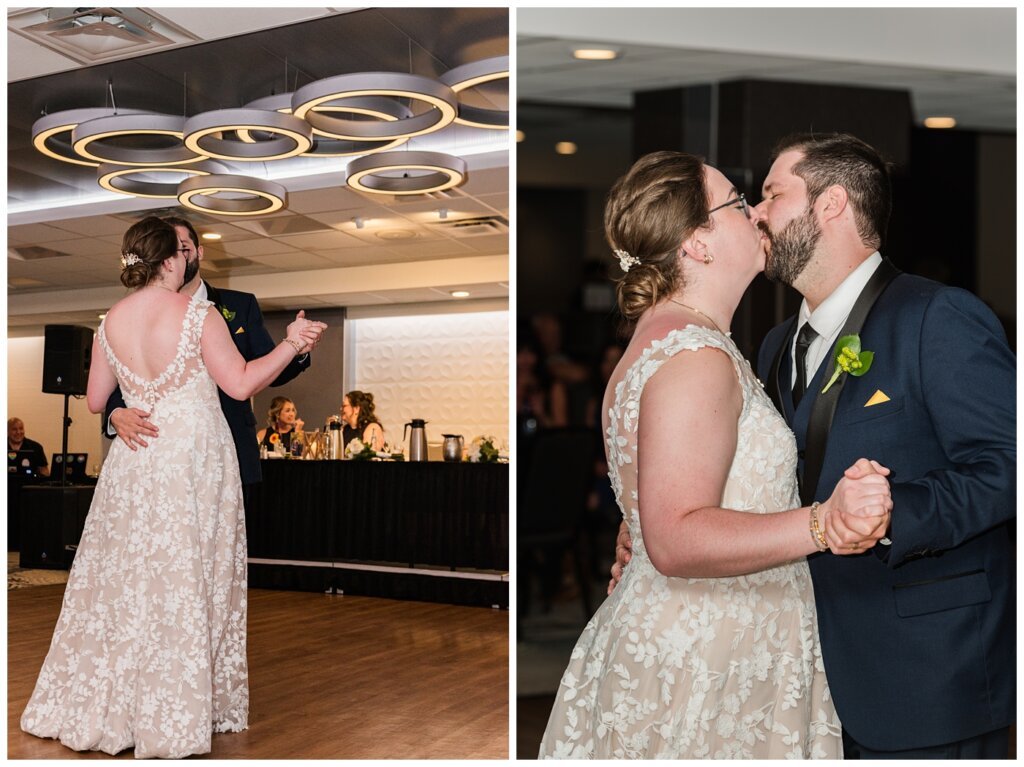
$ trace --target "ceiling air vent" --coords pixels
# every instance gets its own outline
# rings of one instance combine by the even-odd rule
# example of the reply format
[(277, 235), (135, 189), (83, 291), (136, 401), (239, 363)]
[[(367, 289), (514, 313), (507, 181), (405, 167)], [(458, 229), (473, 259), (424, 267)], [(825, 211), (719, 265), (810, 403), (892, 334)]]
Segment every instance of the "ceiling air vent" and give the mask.
[(504, 234), (508, 232), (508, 221), (504, 216), (493, 215), (487, 216), (450, 220), (444, 220), (430, 224), (434, 229), (439, 229), (449, 236), (454, 237), (464, 237), (484, 235)]
[(93, 64), (146, 53), (185, 43), (192, 43), (199, 39), (188, 31), (150, 12), (137, 8), (118, 9), (105, 7), (91, 8), (40, 8), (11, 12), (8, 18), (9, 30), (83, 64)]

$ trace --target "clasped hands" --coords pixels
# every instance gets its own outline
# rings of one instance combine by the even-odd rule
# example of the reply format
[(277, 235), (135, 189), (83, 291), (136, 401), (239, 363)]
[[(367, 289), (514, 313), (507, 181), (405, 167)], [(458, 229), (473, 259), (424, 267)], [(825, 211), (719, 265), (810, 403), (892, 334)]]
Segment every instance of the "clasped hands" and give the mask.
[(295, 320), (287, 326), (286, 337), (289, 342), (299, 344), (296, 350), (298, 355), (309, 353), (318, 344), (327, 325), (322, 322), (309, 320), (305, 318), (304, 310), (300, 310), (297, 314)]
[(819, 518), (822, 522), (825, 539), (833, 554), (842, 555), (859, 554), (871, 548), (884, 537), (889, 526), (893, 505), (888, 478), (890, 470), (875, 461), (862, 458), (844, 472), (831, 497), (819, 506)]
[[(842, 555), (860, 554), (871, 548), (884, 537), (889, 526), (893, 505), (888, 478), (890, 470), (875, 461), (862, 458), (844, 472), (831, 497), (819, 506), (819, 518), (826, 541), (833, 554)], [(611, 577), (606, 591), (610, 595), (623, 575), (623, 569), (632, 557), (632, 542), (627, 526), (623, 522), (616, 540), (616, 560), (611, 569)]]

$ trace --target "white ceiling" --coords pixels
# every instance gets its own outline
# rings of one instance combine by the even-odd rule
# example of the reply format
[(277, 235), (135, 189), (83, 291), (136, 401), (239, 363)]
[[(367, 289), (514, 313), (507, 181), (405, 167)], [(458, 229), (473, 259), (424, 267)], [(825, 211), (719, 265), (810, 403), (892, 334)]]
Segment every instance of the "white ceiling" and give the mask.
[[(264, 310), (452, 302), (451, 290), (468, 289), (473, 298), (508, 303), (508, 132), (456, 127), (414, 141), (412, 148), (454, 152), (468, 161), (468, 182), (448, 192), (405, 197), (357, 193), (344, 186), (345, 158), (300, 158), (271, 165), (266, 174), (289, 189), (289, 208), (276, 214), (252, 218), (188, 215), (199, 231), (221, 234), (219, 242), (206, 241), (203, 273), (220, 286), (255, 292)], [(98, 324), (97, 315), (125, 294), (118, 281), (121, 234), (145, 212), (181, 214), (181, 208), (163, 208), (174, 200), (143, 200), (68, 181), (61, 163), (53, 159), (52, 171), (63, 183), (8, 190), (8, 336), (38, 335), (46, 323)], [(154, 12), (194, 38), (162, 50), (347, 12), (331, 8), (266, 9), (242, 8), (158, 8)], [(80, 64), (8, 29), (8, 82), (77, 70)]]
[[(1016, 8), (637, 8), (523, 8), (517, 12), (517, 97), (519, 101), (629, 108), (633, 92), (751, 78), (833, 83), (910, 90), (916, 120), (933, 115), (954, 116), (962, 128), (1012, 132), (1016, 130)], [(619, 49), (620, 57), (612, 62), (582, 62), (571, 57), (574, 46), (610, 45)]]

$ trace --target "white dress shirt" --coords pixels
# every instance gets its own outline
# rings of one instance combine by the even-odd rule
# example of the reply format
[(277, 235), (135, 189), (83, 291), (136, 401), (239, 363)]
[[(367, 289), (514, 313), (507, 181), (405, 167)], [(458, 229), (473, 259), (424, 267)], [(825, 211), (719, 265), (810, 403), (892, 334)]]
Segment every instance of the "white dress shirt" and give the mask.
[[(882, 261), (881, 254), (877, 250), (852, 272), (814, 311), (810, 312), (806, 299), (802, 301), (798, 316), (797, 332), (794, 334), (790, 349), (791, 359), (795, 359), (795, 348), (797, 337), (804, 324), (809, 322), (818, 335), (809, 346), (805, 359), (806, 369), (806, 379), (809, 383), (823, 361), (832, 351), (842, 328), (846, 322), (853, 307), (864, 288)], [(792, 367), (790, 387), (794, 387), (796, 380), (796, 368), (795, 363)]]

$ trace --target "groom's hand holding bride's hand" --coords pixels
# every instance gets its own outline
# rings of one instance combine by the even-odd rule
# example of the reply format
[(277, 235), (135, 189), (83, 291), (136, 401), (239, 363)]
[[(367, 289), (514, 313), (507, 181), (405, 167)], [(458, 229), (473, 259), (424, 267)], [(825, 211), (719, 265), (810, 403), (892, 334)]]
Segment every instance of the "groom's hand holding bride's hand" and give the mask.
[(306, 354), (313, 350), (320, 340), (323, 332), (327, 327), (325, 323), (305, 319), (304, 309), (297, 313), (295, 320), (287, 326), (286, 337), (297, 341), (302, 345), (297, 354)]
[(826, 541), (834, 554), (845, 555), (861, 553), (871, 548), (886, 535), (893, 506), (888, 479), (889, 469), (875, 462), (863, 458), (847, 469), (829, 500), (822, 516)]

